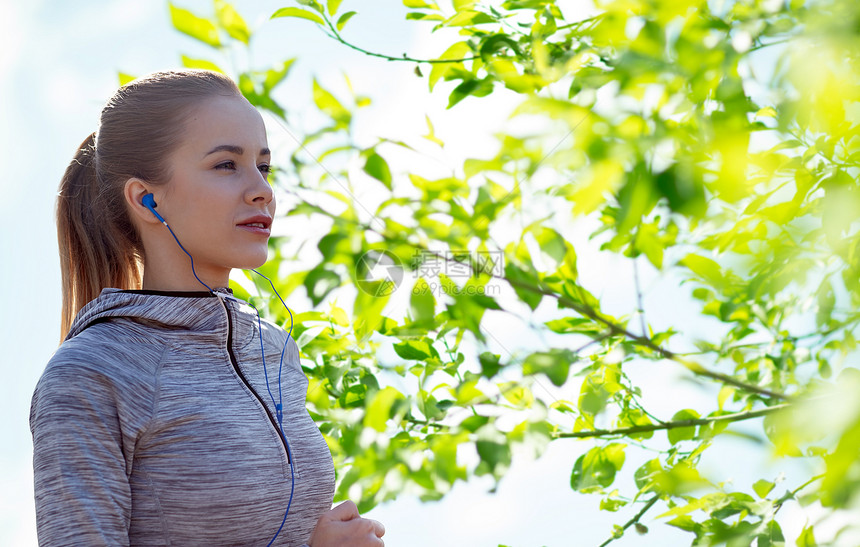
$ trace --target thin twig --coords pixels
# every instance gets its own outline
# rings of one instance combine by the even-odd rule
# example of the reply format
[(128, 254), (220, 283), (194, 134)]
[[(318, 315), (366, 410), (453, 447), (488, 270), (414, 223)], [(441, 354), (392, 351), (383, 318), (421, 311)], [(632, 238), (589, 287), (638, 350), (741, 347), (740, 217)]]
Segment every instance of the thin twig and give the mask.
[(799, 486), (792, 490), (787, 492), (775, 502), (773, 514), (775, 515), (781, 508), (785, 502), (796, 497), (797, 493), (813, 482), (821, 479), (826, 475), (823, 473), (814, 476)]
[(620, 534), (614, 535), (602, 543), (599, 547), (605, 547), (617, 539), (619, 539), (628, 528), (638, 523), (639, 521), (650, 508), (660, 499), (660, 495), (656, 495), (648, 501), (638, 513), (621, 527)]
[(710, 417), (673, 421), (664, 423), (643, 425), (612, 429), (603, 429), (554, 434), (553, 438), (583, 438), (625, 436), (633, 434), (686, 427), (692, 427), (726, 421), (735, 422), (756, 418), (788, 408), (792, 404), (784, 403), (760, 409)]
[(408, 56), (405, 54), (399, 57), (368, 51), (343, 39), (339, 32), (326, 15), (322, 15), (330, 31), (325, 33), (330, 37), (344, 45), (354, 50), (369, 56), (380, 58), (389, 61), (396, 61), (435, 64), (455, 63), (459, 63), (472, 60), (480, 59), (480, 55), (476, 55), (457, 59), (419, 59)]
[(641, 329), (642, 329), (642, 337), (648, 337), (649, 335), (645, 318), (645, 313), (643, 303), (643, 297), (640, 285), (638, 266), (638, 262), (637, 258), (633, 258), (633, 265), (634, 281), (637, 299), (638, 308), (637, 311), (639, 315)]
[[(614, 334), (623, 336), (638, 344), (651, 350), (666, 359), (677, 362), (696, 375), (707, 377), (738, 388), (747, 391), (777, 399), (786, 399), (787, 395), (755, 385), (746, 383), (728, 375), (710, 370), (698, 363), (683, 358), (677, 354), (656, 344), (647, 337), (638, 336), (625, 328), (604, 317), (590, 307), (550, 290), (506, 277), (492, 272), (483, 272), (493, 278), (504, 280), (514, 287), (553, 298), (563, 305), (596, 322), (603, 324)], [(448, 261), (447, 257), (420, 245), (412, 244), (418, 249)], [(450, 258), (454, 261), (472, 267), (466, 262)], [(376, 231), (368, 226), (369, 230)]]

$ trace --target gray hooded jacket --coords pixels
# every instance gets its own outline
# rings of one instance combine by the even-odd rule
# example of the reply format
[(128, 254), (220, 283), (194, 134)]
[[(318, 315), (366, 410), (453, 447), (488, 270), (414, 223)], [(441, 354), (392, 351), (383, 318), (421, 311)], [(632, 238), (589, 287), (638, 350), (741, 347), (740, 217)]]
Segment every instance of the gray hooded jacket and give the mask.
[[(225, 291), (183, 293), (106, 289), (78, 313), (68, 336), (47, 365), (33, 395), (30, 422), (34, 443), (35, 500), (40, 545), (263, 545), (267, 545), (281, 525), (291, 494), (291, 471), (286, 444), (276, 429), (275, 410), (265, 377), (255, 310)], [(307, 542), (319, 516), (331, 507), (334, 489), (334, 471), (330, 451), (304, 406), (308, 382), (300, 367), (297, 345), (289, 340), (280, 381), (283, 398), (283, 422), (295, 474), (295, 490), (287, 519), (274, 544), (296, 546)], [(278, 365), (287, 332), (263, 321), (262, 334), (269, 388), (278, 402)]]

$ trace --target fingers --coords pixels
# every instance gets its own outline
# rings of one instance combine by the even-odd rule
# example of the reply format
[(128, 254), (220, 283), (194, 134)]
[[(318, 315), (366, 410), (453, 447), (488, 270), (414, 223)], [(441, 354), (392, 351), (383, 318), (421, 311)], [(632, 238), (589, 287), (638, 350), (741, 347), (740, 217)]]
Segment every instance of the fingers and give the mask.
[(382, 537), (385, 533), (385, 527), (381, 522), (371, 519), (364, 519), (360, 517), (360, 514), (354, 502), (348, 500), (333, 508), (330, 512), (330, 516), (332, 520), (340, 521), (344, 522), (358, 519), (363, 522), (376, 537)]
[(380, 522), (372, 519), (366, 519), (373, 527), (373, 533), (377, 536), (375, 537), (381, 538), (385, 533), (385, 529), (384, 525)]
[(332, 520), (347, 521), (357, 518), (360, 516), (358, 509), (354, 502), (348, 500), (333, 508), (330, 513)]
[(355, 528), (356, 532), (363, 535), (372, 536), (376, 538), (381, 538), (385, 533), (385, 529), (381, 522), (372, 519), (362, 518), (357, 518), (350, 522)]
[(349, 500), (321, 515), (311, 536), (309, 544), (314, 547), (384, 547), (384, 542), (381, 538), (385, 533), (385, 527), (378, 521), (361, 517), (355, 504)]

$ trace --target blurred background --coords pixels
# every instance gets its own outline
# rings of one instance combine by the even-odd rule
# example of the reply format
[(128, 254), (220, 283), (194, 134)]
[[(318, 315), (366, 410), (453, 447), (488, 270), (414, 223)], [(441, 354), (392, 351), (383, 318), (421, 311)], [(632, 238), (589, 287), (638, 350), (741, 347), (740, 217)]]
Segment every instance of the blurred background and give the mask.
[[(0, 338), (3, 381), (0, 402), (0, 545), (36, 546), (28, 411), (33, 388), (59, 341), (60, 282), (53, 208), (59, 179), (79, 143), (96, 128), (99, 111), (119, 85), (119, 72), (134, 76), (181, 66), (181, 56), (212, 58), (212, 51), (172, 28), (167, 3), (108, 0), (77, 2), (3, 0), (4, 30), (0, 35), (0, 109), (2, 149), (8, 153), (0, 179), (4, 196), (0, 203), (0, 284)], [(233, 51), (222, 61), (225, 67), (265, 67), (295, 56), (298, 60), (276, 96), (288, 112), (288, 126), (266, 117), (274, 163), (290, 161), (286, 151), (315, 124), (311, 93), (313, 78), (336, 93), (347, 94), (346, 73), (356, 94), (369, 96), (373, 103), (357, 115), (355, 140), (367, 143), (380, 136), (403, 139), (427, 133), (426, 115), (434, 120), (436, 136), (447, 144), (434, 160), (448, 166), (462, 163), (466, 149), (471, 156), (495, 153), (494, 133), (503, 126), (514, 103), (502, 92), (495, 100), (468, 103), (469, 107), (447, 110), (447, 96), (428, 93), (426, 81), (415, 75), (413, 64), (388, 62), (357, 53), (324, 36), (313, 23), (296, 19), (265, 22), (286, 1), (238, 1), (233, 4), (257, 33), (248, 53)], [(597, 499), (579, 494), (570, 489), (571, 465), (586, 448), (573, 442), (553, 442), (539, 459), (518, 458), (496, 489), (489, 476), (458, 484), (439, 502), (422, 503), (410, 495), (382, 504), (367, 514), (387, 526), (386, 545), (598, 545), (611, 536), (613, 526), (626, 520), (622, 515), (597, 510)], [(351, 24), (351, 40), (370, 50), (424, 57), (439, 55), (444, 40), (403, 22), (407, 11), (399, 1), (363, 3)], [(700, 468), (718, 470), (744, 486), (762, 475), (777, 477), (804, 464), (785, 460), (773, 461), (753, 444), (739, 436), (703, 462)], [(628, 264), (584, 246), (578, 250), (584, 282), (598, 288), (606, 309), (620, 308), (634, 296)], [(707, 331), (708, 323), (695, 323), (696, 310), (672, 296), (678, 282), (643, 269), (641, 282), (651, 323), (670, 325), (689, 314), (688, 332)], [(683, 375), (676, 368), (655, 364), (635, 375), (637, 383), (653, 397), (655, 411), (696, 404), (705, 394), (696, 384), (677, 380)], [(629, 533), (617, 545), (684, 545), (691, 539), (672, 527), (654, 526), (646, 539)], [(783, 531), (794, 538), (815, 513), (792, 504), (783, 510)], [(181, 7), (207, 15), (213, 10), (210, 1), (184, 0)], [(492, 329), (501, 340), (515, 340), (519, 332), (500, 322)], [(295, 218), (278, 224), (280, 232), (314, 229)], [(564, 8), (575, 14), (579, 3), (572, 1)]]

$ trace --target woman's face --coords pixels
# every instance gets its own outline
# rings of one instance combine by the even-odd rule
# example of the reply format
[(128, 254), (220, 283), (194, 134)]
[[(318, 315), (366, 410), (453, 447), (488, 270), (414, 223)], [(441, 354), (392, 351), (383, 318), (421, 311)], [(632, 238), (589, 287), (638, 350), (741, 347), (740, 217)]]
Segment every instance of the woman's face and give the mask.
[[(219, 96), (205, 101), (195, 108), (187, 122), (180, 146), (169, 159), (172, 175), (158, 200), (158, 211), (168, 222), (181, 243), (194, 259), (194, 265), (198, 276), (216, 283), (225, 283), (231, 268), (256, 268), (266, 262), (271, 223), (275, 212), (274, 193), (267, 179), (270, 159), (265, 129), (261, 116), (244, 98)], [(180, 254), (186, 263), (175, 266), (190, 271), (186, 255)]]

